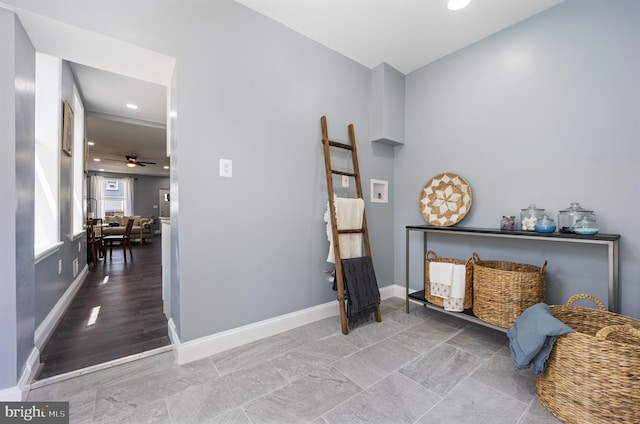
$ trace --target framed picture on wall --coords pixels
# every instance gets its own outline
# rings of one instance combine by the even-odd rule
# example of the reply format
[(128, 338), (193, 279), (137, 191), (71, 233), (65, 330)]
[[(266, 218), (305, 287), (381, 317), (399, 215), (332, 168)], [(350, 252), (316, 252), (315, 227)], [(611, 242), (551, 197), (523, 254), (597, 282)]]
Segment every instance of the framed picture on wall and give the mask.
[(88, 160), (89, 152), (88, 154), (89, 147), (88, 142), (88, 138), (85, 137), (84, 144), (84, 153), (83, 170), (85, 174), (88, 173)]
[(68, 156), (72, 156), (73, 133), (74, 125), (74, 120), (73, 111), (68, 101), (66, 99), (64, 103), (63, 120), (63, 132), (62, 149)]

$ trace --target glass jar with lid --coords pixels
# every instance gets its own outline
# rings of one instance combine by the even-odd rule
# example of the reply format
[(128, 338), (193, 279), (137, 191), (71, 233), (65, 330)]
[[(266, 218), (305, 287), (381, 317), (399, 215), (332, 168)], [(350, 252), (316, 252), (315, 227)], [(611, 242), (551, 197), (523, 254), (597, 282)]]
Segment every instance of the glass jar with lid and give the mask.
[(596, 235), (599, 231), (598, 225), (595, 217), (592, 213), (591, 215), (584, 216), (578, 219), (574, 225), (573, 229), (574, 233), (582, 235)]
[(509, 231), (514, 230), (516, 229), (515, 216), (503, 216), (500, 223), (500, 229), (503, 230)]
[(558, 228), (561, 233), (574, 233), (574, 227), (578, 220), (586, 216), (591, 217), (595, 219), (595, 217), (592, 210), (587, 210), (581, 207), (579, 203), (571, 203), (569, 208), (559, 211), (558, 216)]
[(556, 229), (556, 225), (554, 220), (546, 215), (545, 214), (542, 218), (537, 221), (534, 227), (536, 232), (545, 233), (553, 233)]
[(536, 208), (536, 204), (531, 203), (528, 208), (521, 210), (521, 231), (535, 231), (535, 226), (537, 221), (541, 219), (545, 214), (545, 210), (540, 208)]

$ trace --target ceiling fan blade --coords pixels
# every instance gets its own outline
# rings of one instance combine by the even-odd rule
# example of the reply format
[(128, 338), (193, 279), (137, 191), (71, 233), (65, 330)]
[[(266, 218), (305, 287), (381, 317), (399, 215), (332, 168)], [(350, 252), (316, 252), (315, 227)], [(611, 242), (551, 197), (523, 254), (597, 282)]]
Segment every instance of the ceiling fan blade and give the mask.
[(154, 162), (142, 161), (138, 161), (137, 164), (141, 164), (156, 165), (156, 163)]
[(147, 165), (143, 162), (136, 162), (136, 165), (139, 166), (143, 166), (143, 167)]

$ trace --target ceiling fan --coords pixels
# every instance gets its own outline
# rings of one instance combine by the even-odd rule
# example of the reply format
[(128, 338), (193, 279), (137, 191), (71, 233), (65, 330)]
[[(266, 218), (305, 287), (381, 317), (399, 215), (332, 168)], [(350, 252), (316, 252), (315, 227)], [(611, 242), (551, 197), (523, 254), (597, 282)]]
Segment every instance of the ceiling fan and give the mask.
[(150, 165), (156, 165), (156, 163), (154, 162), (142, 161), (138, 161), (136, 156), (131, 156), (127, 155), (126, 157), (127, 161), (126, 165), (129, 167), (143, 166)]

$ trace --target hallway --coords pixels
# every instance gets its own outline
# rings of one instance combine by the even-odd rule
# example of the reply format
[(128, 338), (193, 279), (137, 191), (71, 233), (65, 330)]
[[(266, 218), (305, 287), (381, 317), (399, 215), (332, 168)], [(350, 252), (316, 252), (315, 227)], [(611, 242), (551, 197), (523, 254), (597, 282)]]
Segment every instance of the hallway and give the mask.
[(133, 244), (133, 260), (129, 256), (124, 262), (122, 251), (114, 248), (113, 259), (99, 262), (95, 268), (90, 264), (86, 279), (41, 353), (40, 358), (42, 365), (36, 380), (40, 380), (169, 345), (167, 321), (162, 308), (161, 281), (161, 237), (157, 236), (144, 245)]

